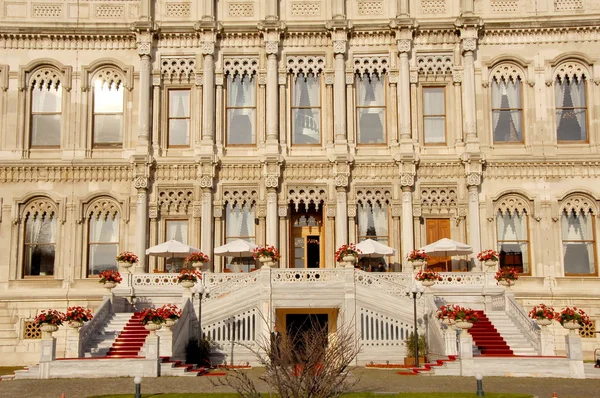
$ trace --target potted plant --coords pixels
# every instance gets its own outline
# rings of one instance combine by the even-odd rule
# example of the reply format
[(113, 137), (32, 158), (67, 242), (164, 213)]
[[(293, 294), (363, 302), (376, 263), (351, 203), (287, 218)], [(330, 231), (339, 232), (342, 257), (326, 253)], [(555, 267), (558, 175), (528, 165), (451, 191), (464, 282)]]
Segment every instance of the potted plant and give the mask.
[(430, 259), (429, 255), (422, 250), (413, 250), (407, 255), (407, 259), (414, 269), (418, 267), (421, 267), (426, 264), (429, 259)]
[(418, 335), (418, 341), (415, 341), (417, 338), (414, 332), (410, 332), (408, 336), (404, 342), (406, 349), (406, 355), (404, 359), (404, 365), (409, 366), (414, 366), (416, 362), (415, 357), (416, 354), (415, 349), (415, 343), (418, 344), (419, 358), (419, 363), (422, 364), (426, 363), (427, 358), (426, 354), (428, 349), (427, 341), (425, 335)]
[(179, 274), (177, 278), (180, 285), (187, 289), (191, 288), (197, 281), (202, 279), (201, 273), (195, 270), (182, 269)]
[(470, 308), (461, 307), (459, 306), (455, 306), (453, 314), (453, 318), (455, 322), (456, 327), (463, 329), (468, 329), (472, 327), (474, 323), (475, 323), (480, 319), (476, 311)]
[(48, 337), (51, 336), (53, 332), (57, 331), (59, 326), (62, 325), (65, 320), (65, 314), (56, 310), (52, 309), (43, 310), (38, 314), (34, 320), (40, 329), (44, 336)]
[(438, 310), (436, 314), (437, 319), (441, 320), (446, 325), (450, 326), (455, 324), (455, 316), (456, 312), (461, 308), (456, 305), (442, 305)]
[(84, 322), (90, 321), (93, 317), (91, 310), (80, 306), (74, 306), (72, 307), (68, 307), (65, 316), (65, 321), (68, 322), (68, 325), (73, 328), (78, 329), (83, 326)]
[(498, 263), (499, 259), (499, 253), (496, 251), (489, 249), (490, 250), (485, 250), (479, 253), (478, 252), (477, 259), (481, 262), (482, 262), (487, 266), (491, 268), (491, 267), (495, 267)]
[(106, 271), (102, 271), (99, 275), (100, 278), (99, 283), (103, 284), (105, 288), (110, 289), (115, 288), (116, 284), (121, 282), (122, 278), (119, 272), (114, 270), (104, 270)]
[(539, 326), (547, 326), (551, 324), (553, 319), (555, 319), (557, 315), (553, 307), (542, 304), (537, 305), (539, 306), (534, 306), (532, 310), (528, 314), (530, 318), (534, 319)]
[(210, 260), (209, 256), (201, 252), (192, 252), (185, 260), (186, 263), (191, 263), (192, 267), (193, 267), (197, 270), (201, 268), (203, 264), (208, 263)]
[(273, 246), (257, 246), (253, 251), (253, 258), (263, 263), (263, 267), (268, 267), (280, 259), (280, 254), (278, 250)]
[(502, 268), (496, 272), (495, 277), (498, 283), (498, 284), (509, 287), (515, 284), (519, 278), (518, 271), (514, 268), (510, 267), (508, 268)]
[(161, 328), (165, 320), (163, 313), (159, 309), (153, 308), (146, 308), (141, 312), (140, 317), (140, 321), (144, 326), (148, 330), (152, 333)]
[(158, 309), (164, 321), (166, 327), (169, 328), (174, 325), (177, 320), (181, 318), (182, 312), (176, 305), (172, 304), (166, 304)]
[(116, 258), (117, 261), (123, 268), (128, 269), (132, 267), (133, 265), (139, 261), (138, 256), (131, 252), (127, 251), (118, 254)]
[(590, 319), (584, 311), (575, 307), (565, 307), (558, 313), (557, 313), (555, 318), (564, 328), (569, 330), (573, 332), (580, 329), (582, 326), (590, 323)]
[(419, 270), (419, 271), (415, 277), (416, 280), (421, 281), (422, 285), (427, 287), (430, 286), (434, 285), (437, 281), (442, 281), (442, 277), (437, 272), (430, 270)]
[(355, 244), (351, 243), (346, 245), (346, 244), (339, 247), (335, 253), (335, 258), (336, 262), (345, 262), (351, 266), (359, 259), (361, 251), (357, 248)]

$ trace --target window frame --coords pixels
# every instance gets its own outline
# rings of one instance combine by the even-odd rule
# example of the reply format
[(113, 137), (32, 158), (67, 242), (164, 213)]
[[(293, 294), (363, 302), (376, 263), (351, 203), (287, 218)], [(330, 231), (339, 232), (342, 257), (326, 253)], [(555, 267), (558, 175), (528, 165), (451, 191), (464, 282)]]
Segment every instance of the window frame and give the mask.
[[(170, 87), (165, 90), (166, 92), (166, 122), (165, 131), (167, 131), (166, 138), (166, 148), (171, 149), (189, 149), (192, 145), (192, 111), (193, 95), (191, 87)], [(189, 113), (187, 117), (171, 117), (171, 92), (175, 91), (187, 91), (189, 95), (188, 99), (188, 103)], [(171, 120), (188, 120), (188, 132), (187, 130), (188, 144), (186, 145), (170, 145), (171, 131)]]
[[(56, 239), (59, 232), (59, 228), (57, 214), (53, 212), (48, 212), (43, 215), (38, 212), (34, 213), (30, 213), (25, 217), (24, 222), (23, 230), (22, 251), (23, 257), (21, 271), (21, 275), (22, 279), (37, 278), (55, 278), (57, 271), (57, 258), (58, 256)], [(31, 269), (32, 265), (29, 259), (29, 254), (28, 246), (41, 246), (37, 243), (28, 242), (28, 229), (27, 229), (29, 221), (33, 218), (37, 218), (40, 217), (49, 217), (50, 221), (54, 224), (55, 233), (54, 242), (46, 243), (47, 242), (40, 244), (45, 246), (51, 245), (54, 249), (54, 256), (52, 268), (52, 274), (48, 275), (41, 275), (41, 269), (39, 275), (33, 275), (26, 271)]]
[[(126, 93), (126, 89), (124, 85), (124, 80), (122, 80), (118, 86), (118, 90), (121, 90), (122, 108), (121, 112), (96, 112), (96, 92), (97, 90), (96, 83), (101, 81), (96, 75), (92, 80), (91, 85), (91, 97), (92, 101), (91, 110), (91, 130), (92, 148), (97, 149), (116, 149), (124, 147), (125, 135)], [(98, 143), (96, 140), (97, 136), (96, 119), (97, 115), (105, 116), (106, 115), (121, 115), (121, 139), (120, 143)], [(111, 80), (112, 81), (103, 81), (101, 85), (109, 84), (109, 88), (118, 83)]]
[[(583, 80), (583, 91), (585, 102), (585, 107), (559, 107), (556, 101), (556, 91), (559, 87), (558, 82), (562, 87), (562, 83), (568, 79), (569, 81), (573, 80), (573, 76), (560, 76), (556, 75), (554, 79), (554, 91), (553, 96), (555, 100), (554, 115), (554, 119), (556, 124), (555, 129), (555, 136), (557, 144), (565, 145), (566, 144), (586, 144), (590, 142), (589, 115), (590, 111), (588, 89), (588, 80), (586, 75), (577, 78)], [(585, 124), (586, 140), (558, 140), (560, 121), (556, 115), (559, 111), (570, 110), (574, 111), (578, 109), (585, 109)]]
[[(316, 74), (312, 72), (308, 73), (308, 76), (312, 76), (318, 80), (319, 92), (319, 106), (294, 106), (295, 82), (300, 76), (305, 77), (305, 72), (300, 72), (297, 74), (289, 74), (290, 80), (289, 100), (290, 106), (290, 135), (291, 133), (290, 142), (291, 146), (308, 147), (320, 147), (323, 143), (323, 81), (321, 72)], [(299, 109), (318, 109), (319, 115), (319, 143), (295, 143), (294, 118), (294, 111)]]
[[(57, 149), (61, 148), (61, 142), (63, 134), (63, 112), (64, 90), (62, 82), (59, 79), (58, 86), (60, 91), (59, 112), (34, 112), (34, 96), (36, 91), (44, 91), (37, 86), (30, 86), (29, 95), (29, 100), (28, 104), (29, 108), (28, 116), (29, 118), (28, 122), (29, 126), (29, 149)], [(34, 145), (33, 140), (34, 126), (33, 128), (34, 119), (37, 115), (41, 116), (56, 115), (60, 115), (59, 126), (59, 130), (58, 145)], [(44, 87), (45, 91), (48, 88)], [(55, 84), (51, 85), (55, 87)]]
[[(388, 142), (387, 110), (388, 102), (387, 96), (388, 92), (388, 74), (384, 72), (379, 73), (367, 72), (361, 74), (354, 72), (354, 97), (355, 105), (354, 103), (355, 119), (355, 141), (357, 146), (386, 146)], [(383, 109), (382, 136), (382, 143), (360, 143), (360, 109)], [(367, 106), (359, 105), (359, 100), (358, 96), (359, 94), (358, 81), (359, 81), (368, 76), (369, 80), (372, 74), (378, 76), (381, 81), (383, 86), (382, 101), (383, 105), (379, 106)]]
[[(258, 77), (256, 74), (241, 73), (227, 73), (225, 76), (225, 82), (226, 82), (224, 95), (225, 105), (225, 109), (224, 113), (225, 119), (224, 139), (226, 147), (256, 147), (258, 143)], [(254, 124), (255, 128), (251, 138), (251, 143), (234, 144), (229, 142), (230, 134), (230, 130), (229, 111), (237, 109), (254, 109)], [(247, 76), (249, 80), (254, 86), (254, 106), (249, 107), (229, 106), (229, 91), (231, 88), (231, 82), (235, 81), (237, 77), (242, 83)]]
[[(498, 80), (498, 76), (493, 76), (490, 82), (490, 116), (492, 141), (493, 145), (507, 145), (516, 144), (521, 145), (525, 144), (525, 123), (524, 100), (524, 84), (521, 76), (515, 76), (519, 81), (519, 98), (520, 108), (494, 108), (493, 103), (493, 95), (495, 88), (500, 89), (500, 83)], [(494, 124), (494, 111), (504, 112), (520, 111), (521, 119), (521, 141), (497, 141), (496, 138)], [(500, 77), (507, 85), (512, 83), (514, 85), (513, 78), (509, 78), (507, 82), (505, 75)]]
[[(496, 209), (496, 216), (495, 229), (498, 253), (501, 253), (501, 247), (503, 243), (514, 244), (527, 243), (527, 261), (522, 261), (523, 271), (518, 274), (525, 276), (532, 276), (531, 249), (530, 217), (529, 212), (524, 210), (520, 212), (515, 209)], [(499, 215), (503, 217), (506, 212), (512, 216), (516, 213), (518, 215), (523, 215), (525, 218), (525, 230), (527, 235), (525, 240), (509, 240), (501, 239), (498, 229), (499, 229)], [(525, 264), (527, 264), (529, 270), (525, 271)], [(499, 267), (503, 268), (505, 266), (500, 262)]]
[[(448, 143), (448, 121), (447, 112), (448, 108), (446, 91), (447, 85), (443, 85), (426, 85), (422, 86), (421, 91), (421, 101), (422, 107), (421, 118), (423, 137), (423, 144), (427, 146), (446, 146)], [(444, 104), (444, 115), (439, 115), (432, 114), (430, 115), (426, 115), (425, 110), (425, 91), (428, 89), (439, 89), (439, 88), (443, 89)], [(425, 121), (427, 117), (438, 117), (443, 116), (444, 120), (444, 142), (437, 142), (427, 143), (426, 138), (426, 126)]]
[[(169, 223), (181, 222), (185, 222), (187, 229), (185, 239), (185, 241), (180, 243), (192, 246), (189, 244), (191, 233), (191, 225), (190, 218), (186, 217), (168, 217), (163, 220), (163, 230), (164, 242), (175, 238), (169, 236)], [(161, 257), (162, 268), (165, 272), (169, 272), (168, 266), (170, 257)], [(185, 258), (179, 257), (172, 257), (173, 263), (177, 264), (181, 264), (183, 268), (185, 262)], [(171, 271), (171, 273), (176, 272), (180, 272), (178, 271)]]
[[(598, 264), (598, 258), (595, 214), (591, 211), (585, 211), (584, 209), (566, 208), (561, 209), (561, 235), (560, 239), (561, 255), (561, 260), (563, 267), (564, 275), (567, 276), (595, 277), (599, 275)], [(568, 273), (565, 264), (565, 259), (564, 242), (568, 242), (591, 243), (592, 249), (592, 260), (594, 265), (595, 271), (594, 273)], [(562, 219), (566, 213), (567, 217), (570, 213), (574, 213), (579, 216), (583, 212), (591, 221), (592, 240), (564, 240), (562, 234), (563, 234), (562, 225)]]

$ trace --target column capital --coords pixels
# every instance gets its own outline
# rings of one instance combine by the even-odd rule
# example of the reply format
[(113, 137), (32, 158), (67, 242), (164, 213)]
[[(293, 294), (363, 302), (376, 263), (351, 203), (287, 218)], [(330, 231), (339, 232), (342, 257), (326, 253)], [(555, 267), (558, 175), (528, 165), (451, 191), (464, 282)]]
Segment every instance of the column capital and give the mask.
[(397, 162), (398, 168), (399, 169), (400, 183), (402, 187), (402, 191), (409, 191), (414, 186), (415, 182), (416, 170), (418, 162), (416, 159), (408, 158), (410, 159), (403, 159)]
[(476, 187), (480, 185), (482, 181), (483, 171), (483, 166), (485, 163), (485, 159), (476, 156), (472, 156), (468, 154), (464, 154), (461, 160), (465, 168), (466, 183), (469, 188)]
[(137, 189), (142, 189), (144, 190), (148, 188), (148, 183), (150, 176), (150, 171), (154, 164), (153, 158), (149, 155), (133, 155), (130, 159), (131, 165), (132, 163), (134, 182), (134, 187)]
[(213, 182), (215, 175), (217, 164), (218, 163), (213, 161), (207, 160), (201, 160), (197, 162), (196, 169), (196, 179), (200, 181), (200, 186), (203, 190), (207, 189), (212, 190), (213, 186)]
[(347, 52), (348, 32), (353, 28), (352, 22), (344, 18), (337, 18), (326, 23), (326, 28), (331, 31), (331, 35), (333, 43), (333, 48), (334, 54), (344, 54)]
[(275, 189), (279, 186), (279, 180), (281, 173), (281, 162), (277, 160), (273, 161), (267, 160), (263, 162), (263, 170), (262, 174), (265, 179), (265, 185), (268, 190)]
[(336, 189), (337, 191), (345, 190), (348, 185), (349, 181), (351, 165), (351, 161), (339, 161), (337, 160), (332, 162), (332, 168)]
[(455, 25), (459, 31), (462, 47), (462, 52), (471, 52), (476, 50), (477, 46), (477, 42), (479, 34), (480, 29), (483, 27), (483, 23), (481, 19), (477, 17), (461, 17), (455, 21)]

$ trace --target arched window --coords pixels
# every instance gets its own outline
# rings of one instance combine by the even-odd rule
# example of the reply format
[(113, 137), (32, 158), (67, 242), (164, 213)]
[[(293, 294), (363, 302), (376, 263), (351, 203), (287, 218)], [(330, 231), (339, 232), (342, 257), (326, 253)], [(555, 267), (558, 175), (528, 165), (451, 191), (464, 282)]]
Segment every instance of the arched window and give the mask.
[[(255, 226), (256, 202), (258, 195), (256, 191), (249, 191), (224, 191), (225, 207), (225, 244), (240, 239), (242, 239), (254, 244), (256, 237)], [(226, 264), (231, 265), (227, 268), (237, 271), (243, 270), (248, 271), (254, 267), (254, 261), (252, 257), (244, 256), (226, 257)]]
[(565, 275), (597, 275), (595, 244), (595, 228), (594, 211), (590, 201), (584, 197), (571, 197), (565, 201), (562, 207), (561, 214), (561, 231), (563, 254), (563, 260)]
[(291, 122), (292, 134), (291, 140), (293, 145), (315, 145), (321, 143), (321, 77), (325, 63), (325, 58), (321, 56), (308, 57), (298, 56), (290, 56), (287, 60), (287, 66), (291, 81), (291, 108), (292, 120)]
[(586, 71), (579, 63), (568, 62), (559, 66), (555, 73), (555, 93), (557, 136), (557, 142), (588, 141), (587, 126), (587, 108), (586, 83)]
[(101, 272), (109, 269), (118, 270), (117, 266), (116, 257), (119, 251), (119, 225), (120, 220), (118, 208), (114, 203), (108, 200), (98, 200), (91, 204), (88, 214), (88, 268), (87, 272), (89, 276), (97, 275)]
[(514, 267), (519, 273), (531, 274), (529, 242), (529, 206), (526, 200), (520, 196), (516, 195), (508, 195), (502, 197), (496, 204), (496, 231), (498, 251), (500, 254), (500, 267)]
[(57, 231), (56, 212), (55, 205), (44, 199), (39, 199), (31, 202), (27, 205), (24, 212), (25, 226), (24, 234), (23, 263), (23, 277), (34, 276), (54, 276), (56, 251), (56, 237)]
[(31, 109), (30, 116), (30, 146), (34, 148), (37, 147), (59, 147), (61, 138), (61, 128), (63, 88), (61, 84), (61, 75), (52, 69), (48, 68), (42, 68), (34, 72), (30, 78)]
[(516, 78), (494, 77), (491, 84), (492, 100), (492, 112), (493, 134), (494, 142), (523, 142), (523, 113), (521, 95), (521, 79), (517, 76)]
[(358, 58), (354, 59), (355, 67), (356, 118), (357, 132), (357, 144), (384, 144), (386, 141), (386, 111), (385, 88), (385, 76), (387, 72), (387, 59), (383, 57), (374, 57), (370, 58)]
[(123, 78), (117, 70), (112, 68), (104, 68), (97, 72), (93, 80), (93, 145), (97, 147), (111, 147), (122, 146), (123, 140), (123, 121), (124, 99)]

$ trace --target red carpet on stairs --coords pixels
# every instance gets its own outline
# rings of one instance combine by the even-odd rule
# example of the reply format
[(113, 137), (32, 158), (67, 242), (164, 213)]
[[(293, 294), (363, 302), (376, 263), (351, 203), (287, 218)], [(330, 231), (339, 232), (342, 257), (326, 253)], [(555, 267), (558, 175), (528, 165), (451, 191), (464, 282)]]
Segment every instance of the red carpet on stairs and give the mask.
[(492, 356), (497, 355), (506, 356), (510, 356), (514, 355), (512, 351), (500, 334), (489, 320), (483, 311), (476, 311), (479, 319), (468, 332), (472, 335), (475, 345), (478, 346), (482, 356)]
[(139, 357), (139, 353), (149, 333), (144, 327), (140, 320), (140, 313), (134, 313), (107, 353), (106, 357), (117, 358)]

